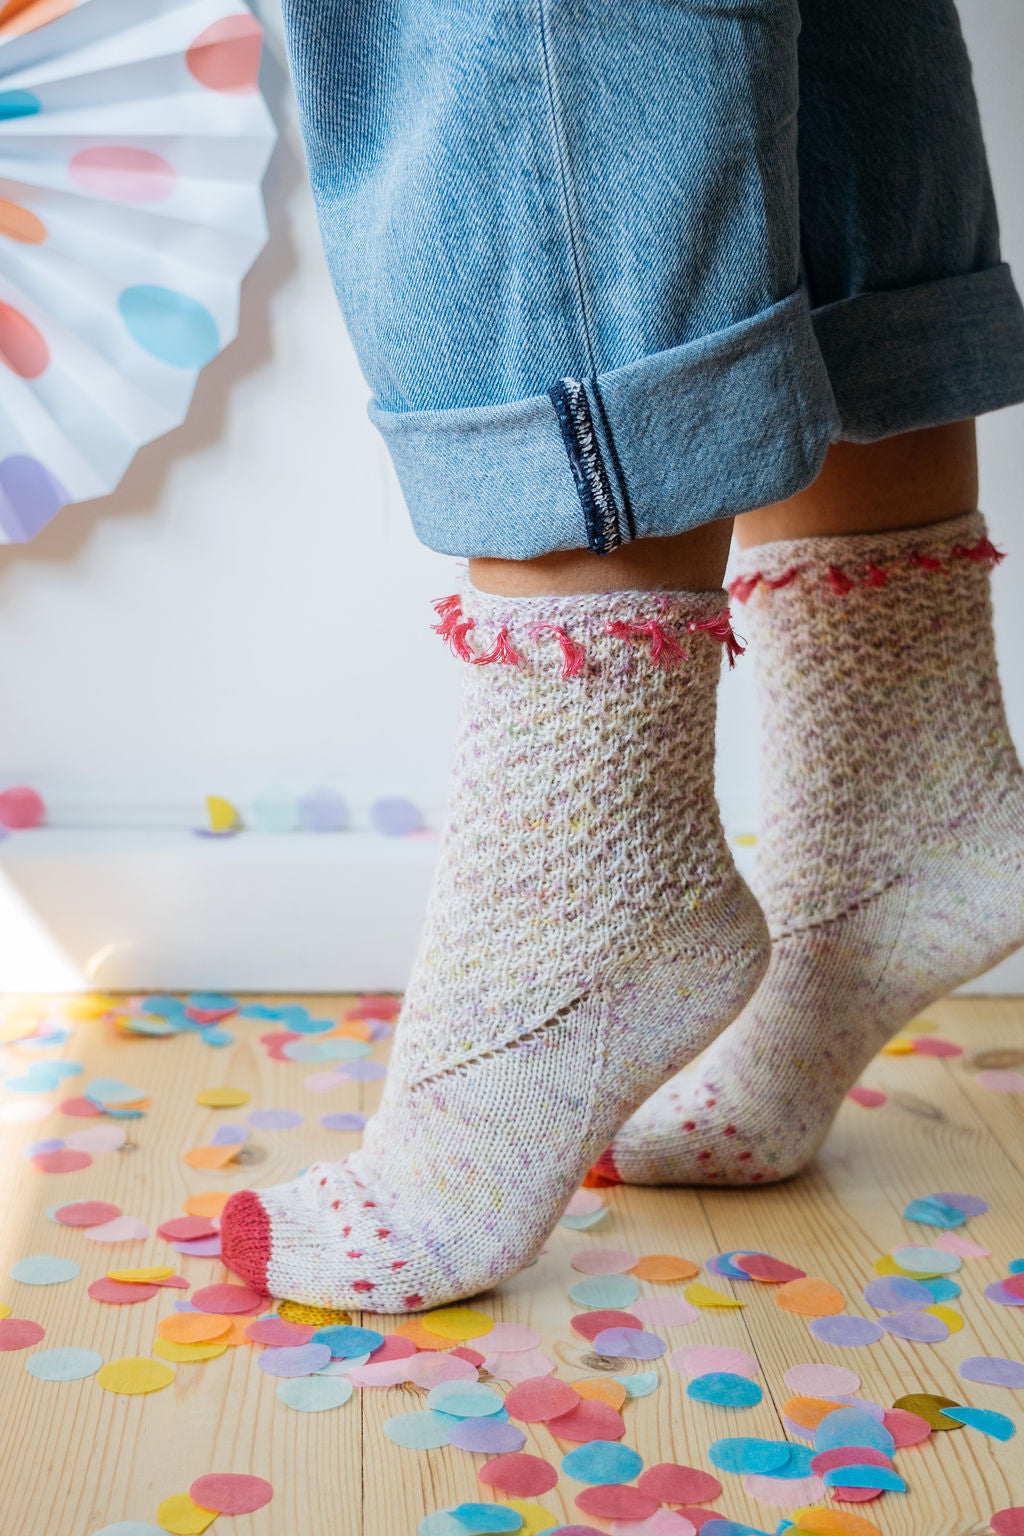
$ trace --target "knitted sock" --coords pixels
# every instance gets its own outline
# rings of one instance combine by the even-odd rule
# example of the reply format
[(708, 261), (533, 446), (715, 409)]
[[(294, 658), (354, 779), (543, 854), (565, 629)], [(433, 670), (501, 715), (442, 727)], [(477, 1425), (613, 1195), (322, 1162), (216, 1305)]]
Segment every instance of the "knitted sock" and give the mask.
[(781, 1179), (801, 1168), (818, 1150), (848, 1089), (887, 1039), (924, 1008), (1024, 943), (1024, 779), (1005, 719), (993, 644), (988, 570), (998, 560), (979, 512), (908, 531), (780, 542), (747, 549), (730, 594), (746, 604), (761, 699), (763, 751), (763, 827), (755, 885), (773, 936), (770, 967), (754, 998), (698, 1064), (657, 1093), (620, 1133), (597, 1167), (606, 1177), (640, 1184), (744, 1184)]
[(462, 712), (439, 856), (422, 939), (400, 1017), (382, 1105), (366, 1127), (363, 1148), (340, 1164), (317, 1163), (290, 1184), (232, 1195), (222, 1214), (222, 1254), (229, 1267), (271, 1294), (310, 1303), (390, 1313), (421, 1309), (484, 1290), (533, 1260), (586, 1171), (631, 1112), (733, 1019), (764, 973), (768, 940), (761, 912), (735, 868), (721, 829), (713, 783), (715, 700), (722, 650), (736, 651), (723, 593), (626, 592), (566, 597), (504, 598), (468, 588), (437, 605), (440, 632), (465, 663)]

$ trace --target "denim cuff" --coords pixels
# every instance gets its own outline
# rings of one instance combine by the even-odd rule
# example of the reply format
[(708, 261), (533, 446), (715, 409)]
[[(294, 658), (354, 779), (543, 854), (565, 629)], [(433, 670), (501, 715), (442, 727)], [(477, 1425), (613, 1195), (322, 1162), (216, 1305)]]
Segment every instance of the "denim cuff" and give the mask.
[(588, 379), (562, 379), (546, 394), (499, 405), (437, 411), (394, 412), (369, 401), (369, 417), (384, 437), (400, 481), (418, 539), (443, 554), (523, 559), (556, 550), (590, 548), (601, 554), (633, 538), (673, 534), (793, 495), (813, 480), (839, 427), (839, 415), (813, 327), (806, 290), (800, 289), (749, 320)]
[(864, 443), (905, 432), (962, 420), (1024, 400), (1024, 311), (1007, 264), (1003, 263), (974, 273), (946, 278), (904, 289), (862, 294), (811, 311), (814, 331), (827, 367), (841, 418), (840, 439)]

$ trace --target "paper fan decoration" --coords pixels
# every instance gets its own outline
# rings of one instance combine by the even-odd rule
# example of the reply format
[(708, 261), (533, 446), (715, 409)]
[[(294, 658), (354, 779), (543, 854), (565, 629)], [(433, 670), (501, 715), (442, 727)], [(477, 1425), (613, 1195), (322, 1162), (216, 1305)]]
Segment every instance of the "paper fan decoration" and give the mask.
[(0, 0), (0, 542), (28, 540), (66, 504), (110, 493), (141, 446), (183, 422), (199, 371), (236, 335), (240, 282), (268, 236), (260, 186), (276, 132), (257, 87), (262, 32), (249, 9), (232, 0)]

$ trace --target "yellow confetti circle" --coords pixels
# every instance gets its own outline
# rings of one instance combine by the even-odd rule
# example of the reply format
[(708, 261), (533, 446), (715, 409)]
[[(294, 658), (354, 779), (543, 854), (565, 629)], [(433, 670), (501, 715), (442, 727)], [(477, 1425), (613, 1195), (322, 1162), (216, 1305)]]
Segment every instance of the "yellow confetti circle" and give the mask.
[(165, 1360), (178, 1363), (197, 1362), (219, 1357), (227, 1351), (228, 1345), (220, 1340), (192, 1343), (182, 1343), (157, 1336), (152, 1345), (155, 1354)]
[(946, 1324), (951, 1334), (958, 1332), (962, 1329), (964, 1320), (958, 1312), (942, 1304), (937, 1304), (923, 1310), (933, 1314)]
[(494, 1319), (472, 1308), (455, 1306), (443, 1308), (424, 1314), (420, 1320), (424, 1328), (434, 1335), (453, 1341), (462, 1341), (482, 1337), (494, 1329)]
[(124, 1269), (115, 1269), (107, 1272), (107, 1278), (123, 1283), (152, 1283), (168, 1278), (174, 1274), (173, 1266), (151, 1266), (142, 1268)]
[(557, 1517), (537, 1503), (509, 1498), (502, 1501), (521, 1515), (523, 1524), (517, 1536), (536, 1536), (556, 1523)]
[(251, 1101), (251, 1094), (243, 1089), (226, 1086), (205, 1089), (196, 1094), (196, 1104), (214, 1108), (221, 1108), (238, 1107), (246, 1104)]
[(200, 1536), (214, 1520), (217, 1512), (205, 1510), (196, 1505), (187, 1493), (173, 1494), (162, 1501), (157, 1508), (157, 1520), (164, 1530), (175, 1536)]
[(914, 1054), (913, 1040), (906, 1036), (898, 1035), (882, 1046), (882, 1054), (892, 1055)]
[(125, 1395), (139, 1395), (163, 1389), (174, 1381), (176, 1375), (169, 1365), (148, 1357), (126, 1357), (109, 1363), (99, 1370), (94, 1379), (104, 1390)]
[(323, 1326), (330, 1324), (351, 1324), (351, 1315), (347, 1311), (311, 1305), (287, 1300), (283, 1300), (278, 1304), (277, 1315), (288, 1321)]
[(0, 1303), (0, 1320), (1, 1320), (10, 1316), (12, 1309), (8, 1304)]
[(738, 1308), (743, 1307), (747, 1304), (732, 1296), (718, 1291), (700, 1282), (695, 1282), (684, 1289), (683, 1295), (692, 1304), (701, 1308)]

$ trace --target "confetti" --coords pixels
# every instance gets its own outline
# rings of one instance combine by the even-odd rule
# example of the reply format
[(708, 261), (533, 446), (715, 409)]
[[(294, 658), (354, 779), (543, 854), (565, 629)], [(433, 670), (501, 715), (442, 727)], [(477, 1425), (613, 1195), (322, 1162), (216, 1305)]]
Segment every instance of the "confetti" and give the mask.
[(198, 1507), (188, 1494), (181, 1493), (172, 1495), (162, 1500), (157, 1509), (157, 1518), (163, 1531), (172, 1533), (172, 1536), (200, 1536), (216, 1518), (216, 1513)]
[(257, 1360), (257, 1367), (266, 1374), (276, 1377), (298, 1377), (311, 1374), (326, 1365), (331, 1360), (331, 1349), (329, 1345), (312, 1342), (291, 1347), (265, 1349)]
[(485, 1417), (457, 1421), (450, 1428), (448, 1438), (449, 1443), (464, 1451), (485, 1453), (492, 1456), (520, 1451), (526, 1443), (526, 1433), (508, 1421)]
[(736, 1255), (735, 1266), (752, 1279), (765, 1283), (781, 1284), (796, 1281), (806, 1277), (806, 1271), (778, 1259), (771, 1255), (759, 1252)]
[(893, 1405), (893, 1409), (903, 1409), (917, 1416), (926, 1422), (932, 1430), (953, 1430), (961, 1426), (943, 1415), (941, 1410), (948, 1407), (957, 1407), (961, 1406), (951, 1399), (936, 1394), (920, 1393), (910, 1393), (898, 1398)]
[(195, 1292), (192, 1298), (193, 1305), (199, 1310), (219, 1314), (237, 1314), (261, 1308), (267, 1298), (249, 1287), (227, 1283), (218, 1283), (201, 1288)]
[(173, 1277), (174, 1273), (172, 1266), (152, 1266), (140, 1268), (112, 1269), (107, 1271), (107, 1278), (123, 1283), (158, 1284)]
[(365, 1126), (367, 1117), (363, 1114), (355, 1112), (337, 1112), (327, 1114), (321, 1117), (319, 1122), (322, 1128), (328, 1130), (347, 1132), (361, 1132)]
[(797, 1448), (787, 1442), (766, 1440), (749, 1437), (737, 1437), (716, 1440), (708, 1446), (708, 1458), (717, 1469), (734, 1473), (774, 1474), (778, 1476), (789, 1463), (792, 1452)]
[(827, 1508), (814, 1508), (798, 1510), (793, 1518), (798, 1522), (797, 1536), (881, 1536), (878, 1527), (871, 1522), (851, 1512)]
[[(825, 1493), (824, 1485), (821, 1479), (813, 1475), (799, 1480), (785, 1479), (766, 1475), (746, 1474), (741, 1481), (744, 1491), (760, 1502), (783, 1508), (790, 1508), (796, 1503), (803, 1503), (809, 1498), (819, 1498)], [(751, 1528), (738, 1527), (742, 1530)], [(707, 1528), (713, 1530), (713, 1525)]]
[(814, 1445), (816, 1451), (851, 1445), (866, 1446), (891, 1454), (894, 1448), (894, 1439), (882, 1423), (860, 1408), (842, 1406), (822, 1419), (815, 1432)]
[(229, 1197), (229, 1192), (221, 1191), (208, 1191), (192, 1195), (186, 1198), (183, 1204), (183, 1210), (190, 1215), (200, 1216), (212, 1219), (219, 1217)]
[(631, 1272), (639, 1278), (654, 1283), (668, 1283), (690, 1279), (699, 1273), (699, 1266), (688, 1259), (670, 1254), (651, 1254), (640, 1257), (633, 1266)]
[(423, 1315), (419, 1320), (427, 1331), (449, 1341), (462, 1341), (487, 1335), (494, 1328), (494, 1320), (485, 1314), (467, 1307), (456, 1306), (436, 1310)]
[(835, 1287), (820, 1277), (805, 1277), (785, 1283), (774, 1294), (774, 1301), (780, 1308), (798, 1315), (816, 1318), (842, 1313), (846, 1303), (842, 1293)]
[(605, 1248), (579, 1250), (571, 1259), (572, 1268), (587, 1275), (621, 1274), (630, 1269), (638, 1262), (636, 1255), (624, 1250)]
[(166, 1363), (143, 1357), (125, 1357), (102, 1366), (95, 1379), (104, 1390), (121, 1395), (140, 1395), (166, 1388), (175, 1380), (175, 1373)]
[(566, 1413), (549, 1420), (546, 1427), (555, 1438), (579, 1444), (596, 1440), (608, 1441), (619, 1440), (626, 1434), (626, 1424), (617, 1408), (596, 1399), (582, 1400), (577, 1407)]
[(35, 1254), (14, 1262), (9, 1271), (10, 1277), (20, 1283), (35, 1286), (46, 1286), (68, 1282), (80, 1273), (80, 1265), (73, 1260), (47, 1254)]
[(528, 1423), (544, 1422), (567, 1413), (579, 1406), (581, 1399), (576, 1389), (566, 1382), (549, 1377), (528, 1379), (514, 1386), (505, 1398), (504, 1407), (511, 1418)]
[(591, 1341), (601, 1332), (608, 1328), (619, 1327), (642, 1328), (641, 1319), (634, 1314), (614, 1309), (599, 1309), (589, 1313), (579, 1314), (571, 1318), (570, 1322), (572, 1329), (583, 1337)]
[(994, 1536), (1024, 1536), (1024, 1506), (1014, 1506), (995, 1512), (990, 1518), (989, 1522)]
[(0, 1319), (0, 1352), (15, 1351), (28, 1348), (37, 1343), (44, 1337), (45, 1330), (41, 1325), (33, 1321), (9, 1316)]
[(216, 1170), (225, 1167), (234, 1159), (241, 1147), (241, 1142), (214, 1146), (200, 1146), (187, 1150), (183, 1155), (183, 1161), (190, 1166), (201, 1169)]
[(724, 1372), (711, 1372), (691, 1379), (686, 1389), (687, 1396), (696, 1401), (727, 1407), (741, 1408), (754, 1406), (762, 1400), (762, 1388), (747, 1376)]
[(63, 1148), (59, 1150), (38, 1153), (30, 1159), (34, 1167), (42, 1173), (58, 1173), (78, 1171), (92, 1165), (92, 1156), (87, 1152)]
[(839, 1314), (831, 1316), (813, 1317), (809, 1327), (812, 1335), (823, 1342), (844, 1347), (859, 1347), (877, 1342), (883, 1335), (883, 1329), (876, 1320), (845, 1314)]
[[(627, 1397), (626, 1389), (617, 1379), (609, 1377), (592, 1377), (578, 1380), (572, 1383), (582, 1399), (604, 1402), (617, 1410), (621, 1408)], [(600, 1435), (595, 1438), (605, 1438)]]
[(196, 1094), (196, 1103), (203, 1106), (214, 1108), (228, 1108), (239, 1107), (250, 1102), (252, 1097), (249, 1092), (243, 1089), (227, 1086), (213, 1088), (207, 1088)]
[(610, 1520), (620, 1519), (634, 1521), (642, 1520), (654, 1514), (659, 1506), (656, 1500), (634, 1488), (621, 1484), (603, 1484), (587, 1488), (577, 1495), (574, 1502), (583, 1513)]
[(879, 1107), (887, 1102), (887, 1096), (884, 1092), (862, 1085), (857, 1085), (848, 1091), (846, 1097), (866, 1108), (875, 1108)]
[(657, 1388), (659, 1381), (657, 1372), (650, 1371), (639, 1373), (625, 1377), (614, 1377), (624, 1388), (628, 1398), (633, 1399), (651, 1395)]
[[(561, 1470), (567, 1477), (589, 1484), (618, 1484), (637, 1477), (643, 1467), (642, 1457), (630, 1447), (617, 1442), (594, 1440), (576, 1448), (565, 1455), (561, 1463)], [(599, 1514), (599, 1510), (589, 1508), (588, 1513)], [(623, 1512), (617, 1512), (617, 1517), (628, 1518)]]
[(949, 1336), (949, 1328), (942, 1318), (928, 1311), (905, 1311), (889, 1315), (882, 1319), (882, 1326), (885, 1332), (902, 1339), (919, 1342), (939, 1342)]
[(351, 1359), (364, 1354), (369, 1354), (384, 1344), (384, 1336), (376, 1330), (343, 1324), (332, 1324), (317, 1329), (312, 1336), (312, 1343), (328, 1345), (332, 1358)]
[(540, 1334), (531, 1327), (521, 1323), (505, 1322), (498, 1322), (479, 1335), (473, 1334), (471, 1338), (486, 1337), (488, 1352), (508, 1352), (512, 1353), (535, 1349), (540, 1343)]
[(229, 1331), (231, 1324), (230, 1318), (196, 1312), (174, 1312), (159, 1320), (157, 1331), (161, 1339), (180, 1344), (195, 1344), (215, 1340)]
[(141, 1241), (150, 1236), (150, 1228), (145, 1222), (139, 1219), (122, 1215), (107, 1222), (84, 1229), (82, 1236), (93, 1243), (108, 1244)]
[(716, 1477), (702, 1470), (675, 1463), (659, 1463), (644, 1470), (637, 1479), (637, 1485), (641, 1491), (654, 1497), (660, 1502), (670, 1504), (687, 1504), (692, 1502), (717, 1499), (722, 1494), (722, 1485)]
[(659, 1327), (687, 1326), (698, 1319), (699, 1311), (682, 1296), (641, 1296), (633, 1305), (633, 1315), (641, 1322), (650, 1326)]
[(1001, 1441), (1009, 1440), (1016, 1432), (1014, 1422), (1005, 1414), (992, 1410), (967, 1406), (945, 1408), (940, 1411), (941, 1415), (972, 1428)]
[(159, 1235), (169, 1240), (187, 1242), (215, 1235), (218, 1230), (209, 1218), (190, 1215), (173, 1218), (161, 1224), (157, 1230)]
[(916, 1275), (938, 1276), (955, 1273), (963, 1266), (959, 1256), (937, 1247), (911, 1246), (899, 1246), (893, 1249), (892, 1258), (899, 1267)]
[(986, 1356), (965, 1357), (956, 1368), (962, 1379), (993, 1385), (1005, 1386), (1014, 1389), (1024, 1389), (1024, 1363), (1004, 1357)]
[(991, 1091), (1007, 1094), (1024, 1093), (1024, 1073), (1008, 1070), (995, 1069), (981, 1071), (976, 1076), (975, 1080), (978, 1085)]
[(753, 1376), (759, 1373), (759, 1366), (755, 1357), (744, 1351), (730, 1346), (699, 1345), (676, 1350), (669, 1358), (669, 1363), (673, 1368), (691, 1378), (699, 1377), (714, 1372), (727, 1372), (742, 1376)]
[(741, 1308), (747, 1304), (732, 1296), (707, 1286), (701, 1282), (696, 1282), (687, 1286), (684, 1292), (685, 1299), (695, 1306), (701, 1308)]
[(246, 1337), (253, 1342), (273, 1347), (290, 1347), (309, 1342), (315, 1331), (312, 1325), (305, 1325), (290, 1323), (278, 1316), (257, 1319), (245, 1326)]
[(592, 1340), (596, 1354), (647, 1361), (659, 1358), (666, 1352), (665, 1342), (657, 1336), (640, 1329), (629, 1329), (616, 1328), (603, 1330)]
[(407, 1449), (429, 1449), (447, 1445), (451, 1420), (444, 1412), (435, 1412), (427, 1409), (409, 1412), (389, 1417), (383, 1424), (384, 1433), (397, 1444)]
[(522, 1518), (516, 1510), (504, 1505), (465, 1502), (452, 1509), (453, 1516), (467, 1536), (493, 1536), (493, 1533), (521, 1532), (523, 1524)]
[(432, 1389), (427, 1396), (427, 1407), (460, 1418), (487, 1416), (501, 1412), (505, 1406), (497, 1393), (487, 1386), (477, 1383), (462, 1383), (457, 1382), (443, 1384)]
[(593, 1307), (599, 1309), (612, 1309), (628, 1307), (640, 1294), (636, 1281), (628, 1275), (615, 1274), (592, 1276), (576, 1283), (569, 1291), (569, 1299), (578, 1305)]
[(54, 1213), (56, 1221), (63, 1225), (75, 1227), (91, 1227), (111, 1221), (122, 1214), (120, 1207), (108, 1202), (93, 1200), (77, 1202), (59, 1206)]
[(501, 1492), (520, 1497), (530, 1497), (548, 1492), (558, 1483), (558, 1472), (549, 1462), (537, 1456), (521, 1453), (512, 1453), (492, 1458), (479, 1468), (477, 1475), (480, 1482)]
[(897, 1312), (912, 1307), (926, 1307), (931, 1305), (933, 1300), (932, 1294), (923, 1283), (904, 1276), (895, 1275), (882, 1277), (870, 1282), (863, 1290), (864, 1300), (877, 1310)]
[(264, 1479), (249, 1474), (211, 1473), (197, 1478), (190, 1486), (189, 1495), (200, 1508), (228, 1515), (247, 1514), (261, 1509), (272, 1500), (274, 1491), (272, 1485)]
[(155, 1355), (164, 1360), (174, 1363), (196, 1363), (219, 1357), (227, 1351), (228, 1343), (220, 1340), (191, 1343), (181, 1343), (159, 1337), (154, 1342), (152, 1347)]
[(140, 1303), (158, 1294), (160, 1287), (155, 1284), (146, 1285), (138, 1284), (126, 1284), (114, 1281), (105, 1276), (90, 1283), (88, 1290), (89, 1296), (94, 1300), (115, 1305)]
[(901, 1408), (887, 1410), (883, 1418), (883, 1423), (893, 1436), (895, 1449), (920, 1443), (927, 1439), (931, 1432), (931, 1427), (921, 1416)]

